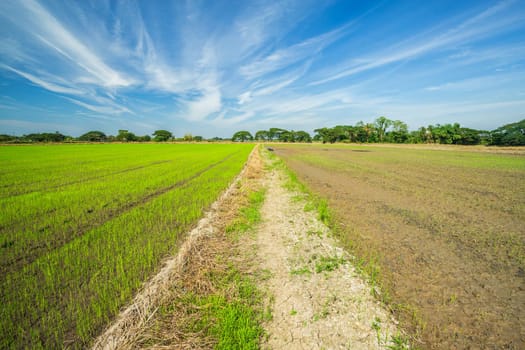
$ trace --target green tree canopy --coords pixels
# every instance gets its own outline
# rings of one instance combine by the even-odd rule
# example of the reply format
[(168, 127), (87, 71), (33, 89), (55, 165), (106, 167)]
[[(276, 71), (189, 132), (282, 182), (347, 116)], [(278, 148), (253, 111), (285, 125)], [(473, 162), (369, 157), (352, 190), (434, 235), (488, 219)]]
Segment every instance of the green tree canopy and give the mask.
[(308, 132), (304, 131), (296, 131), (294, 137), (296, 142), (308, 142), (308, 143), (312, 142), (312, 138), (310, 134)]
[(253, 140), (253, 137), (251, 133), (247, 131), (237, 131), (232, 137), (232, 141), (238, 141), (242, 142), (249, 141)]
[(379, 142), (383, 142), (388, 128), (393, 125), (393, 121), (383, 116), (381, 116), (376, 119), (374, 123), (375, 128), (377, 132), (379, 140)]
[(13, 136), (5, 134), (0, 134), (0, 143), (3, 142), (7, 142), (16, 141), (18, 138), (15, 136)]
[(404, 143), (408, 141), (409, 137), (408, 127), (407, 124), (399, 120), (396, 120), (391, 123), (392, 130), (388, 132), (387, 133), (385, 137), (385, 141), (395, 143)]
[(169, 131), (165, 130), (156, 130), (152, 135), (154, 136), (153, 140), (157, 142), (162, 142), (171, 140), (173, 138), (173, 134)]
[(143, 135), (145, 136), (141, 136), (137, 137), (137, 141), (142, 142), (147, 142), (151, 141), (151, 137), (148, 135)]
[(137, 137), (134, 133), (130, 132), (127, 130), (118, 130), (118, 135), (114, 138), (118, 141), (124, 142), (133, 141), (137, 141), (138, 138)]
[(268, 136), (269, 140), (280, 140), (281, 138), (282, 133), (288, 132), (287, 130), (279, 128), (270, 128), (268, 131)]
[(106, 134), (100, 131), (90, 131), (86, 133), (77, 138), (81, 141), (96, 142), (102, 142), (107, 140), (107, 138)]
[(66, 136), (57, 131), (54, 133), (34, 133), (25, 135), (21, 138), (25, 141), (34, 142), (62, 142), (69, 136)]
[(315, 129), (314, 132), (318, 133), (317, 134), (315, 138), (318, 140), (320, 140), (324, 143), (335, 143), (337, 140), (337, 130), (334, 128), (328, 128), (324, 127), (324, 128)]
[(515, 123), (507, 124), (491, 132), (491, 137), (492, 139), (490, 143), (491, 145), (514, 146), (521, 146), (525, 145), (525, 119)]
[(255, 140), (262, 140), (260, 141), (270, 140), (270, 138), (269, 131), (265, 130), (260, 130), (255, 133)]

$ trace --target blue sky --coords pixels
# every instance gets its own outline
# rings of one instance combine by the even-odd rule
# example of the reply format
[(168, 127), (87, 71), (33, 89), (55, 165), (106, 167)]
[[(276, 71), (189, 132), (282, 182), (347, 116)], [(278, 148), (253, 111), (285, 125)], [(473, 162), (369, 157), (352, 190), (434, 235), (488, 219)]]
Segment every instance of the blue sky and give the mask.
[(120, 129), (127, 129), (139, 135), (149, 134), (158, 129), (168, 129), (178, 136), (190, 133), (207, 137), (229, 137), (237, 130), (255, 131), (275, 127), (312, 132), (317, 127), (370, 122), (380, 115), (405, 121), (411, 129), (432, 124), (458, 122), (464, 126), (488, 130), (525, 118), (525, 1), (312, 1), (308, 0), (262, 1), (103, 1), (1, 0), (0, 8), (0, 133), (60, 132), (75, 136), (96, 129), (113, 135)]

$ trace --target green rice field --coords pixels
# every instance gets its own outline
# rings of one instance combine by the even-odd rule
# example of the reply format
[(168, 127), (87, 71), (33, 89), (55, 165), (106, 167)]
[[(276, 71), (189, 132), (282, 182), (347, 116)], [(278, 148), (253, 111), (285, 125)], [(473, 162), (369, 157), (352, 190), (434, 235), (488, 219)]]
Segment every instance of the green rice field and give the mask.
[(241, 170), (253, 146), (244, 144), (95, 144), (87, 145), (0, 146), (0, 297), (2, 301), (0, 317), (0, 348), (85, 348), (118, 313), (145, 281), (160, 268), (163, 258), (175, 253), (184, 236)]

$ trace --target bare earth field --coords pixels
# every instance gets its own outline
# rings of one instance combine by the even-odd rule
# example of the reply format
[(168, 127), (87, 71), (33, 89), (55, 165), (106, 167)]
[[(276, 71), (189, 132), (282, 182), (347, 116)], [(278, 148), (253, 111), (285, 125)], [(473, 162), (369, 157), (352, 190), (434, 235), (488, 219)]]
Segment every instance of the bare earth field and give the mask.
[(325, 145), (274, 145), (275, 151), (297, 175), (299, 179), (317, 194), (327, 199), (343, 241), (352, 252), (366, 262), (372, 261), (379, 265), (384, 298), (396, 313), (401, 322), (417, 337), (420, 347), (429, 349), (486, 348), (524, 349), (525, 342), (525, 150), (517, 148), (511, 149), (448, 147)]

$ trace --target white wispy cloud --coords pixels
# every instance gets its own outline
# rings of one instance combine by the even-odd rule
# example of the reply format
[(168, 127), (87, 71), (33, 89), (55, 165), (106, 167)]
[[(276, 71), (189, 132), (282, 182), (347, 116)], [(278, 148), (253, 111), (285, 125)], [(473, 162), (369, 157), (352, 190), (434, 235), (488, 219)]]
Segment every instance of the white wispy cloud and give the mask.
[(238, 96), (238, 103), (241, 105), (251, 101), (255, 97), (269, 95), (273, 94), (289, 86), (305, 75), (311, 65), (311, 61), (307, 61), (303, 66), (298, 69), (290, 71), (291, 72), (280, 74), (279, 76), (270, 78), (265, 80), (258, 80), (253, 84), (249, 90), (242, 93)]
[(62, 25), (59, 21), (37, 2), (33, 0), (21, 0), (21, 3), (28, 12), (27, 14), (31, 19), (31, 32), (40, 40), (66, 58), (88, 72), (97, 79), (100, 85), (110, 87), (122, 87), (131, 85), (133, 81), (125, 76), (121, 73), (113, 69), (103, 62), (96, 54), (91, 51)]
[[(428, 32), (423, 35), (418, 35), (392, 47), (388, 48), (369, 57), (354, 59), (350, 62), (349, 67), (342, 70), (325, 78), (314, 81), (309, 85), (318, 85), (353, 75), (362, 72), (381, 67), (385, 65), (414, 58), (432, 51), (468, 42), (492, 35), (505, 30), (510, 26), (525, 19), (525, 14), (507, 15), (495, 18), (492, 18), (506, 9), (513, 3), (509, 1), (503, 1), (462, 22), (444, 33), (431, 36)], [(430, 33), (436, 30), (431, 30)]]
[(52, 82), (44, 80), (43, 78), (38, 77), (34, 75), (14, 68), (0, 63), (0, 67), (13, 72), (19, 75), (37, 85), (47, 90), (58, 93), (77, 95), (82, 94), (82, 91), (77, 89)]
[(227, 111), (223, 111), (215, 118), (211, 121), (212, 124), (218, 126), (224, 127), (225, 126), (231, 126), (240, 124), (254, 117), (256, 113), (252, 111), (248, 111), (231, 117), (225, 117)]
[(35, 63), (34, 57), (28, 54), (23, 47), (20, 42), (11, 37), (6, 37), (4, 38), (0, 38), (0, 51), (2, 54), (4, 60), (8, 60), (10, 62), (28, 62)]
[(101, 105), (96, 105), (80, 101), (76, 99), (68, 97), (64, 97), (64, 98), (77, 105), (87, 109), (91, 111), (96, 112), (102, 114), (108, 114), (112, 115), (114, 114), (131, 113), (131, 111), (125, 107), (113, 104), (108, 103)]
[(240, 68), (240, 73), (248, 79), (253, 79), (284, 68), (306, 59), (310, 59), (335, 41), (341, 38), (348, 30), (351, 24), (345, 24), (339, 28), (308, 39), (285, 48), (279, 49), (264, 57), (256, 60), (244, 65)]
[(258, 47), (265, 41), (268, 34), (268, 28), (272, 26), (272, 24), (280, 18), (284, 12), (283, 3), (275, 2), (267, 6), (257, 8), (257, 11), (254, 11), (252, 16), (247, 17), (245, 16), (236, 21), (235, 26), (245, 46), (248, 48)]
[(221, 100), (221, 96), (219, 88), (211, 88), (209, 89), (202, 90), (203, 95), (197, 99), (193, 101), (186, 102), (186, 107), (185, 105), (187, 111), (183, 112), (183, 118), (192, 121), (198, 121), (202, 120), (211, 114), (220, 111), (222, 105)]

